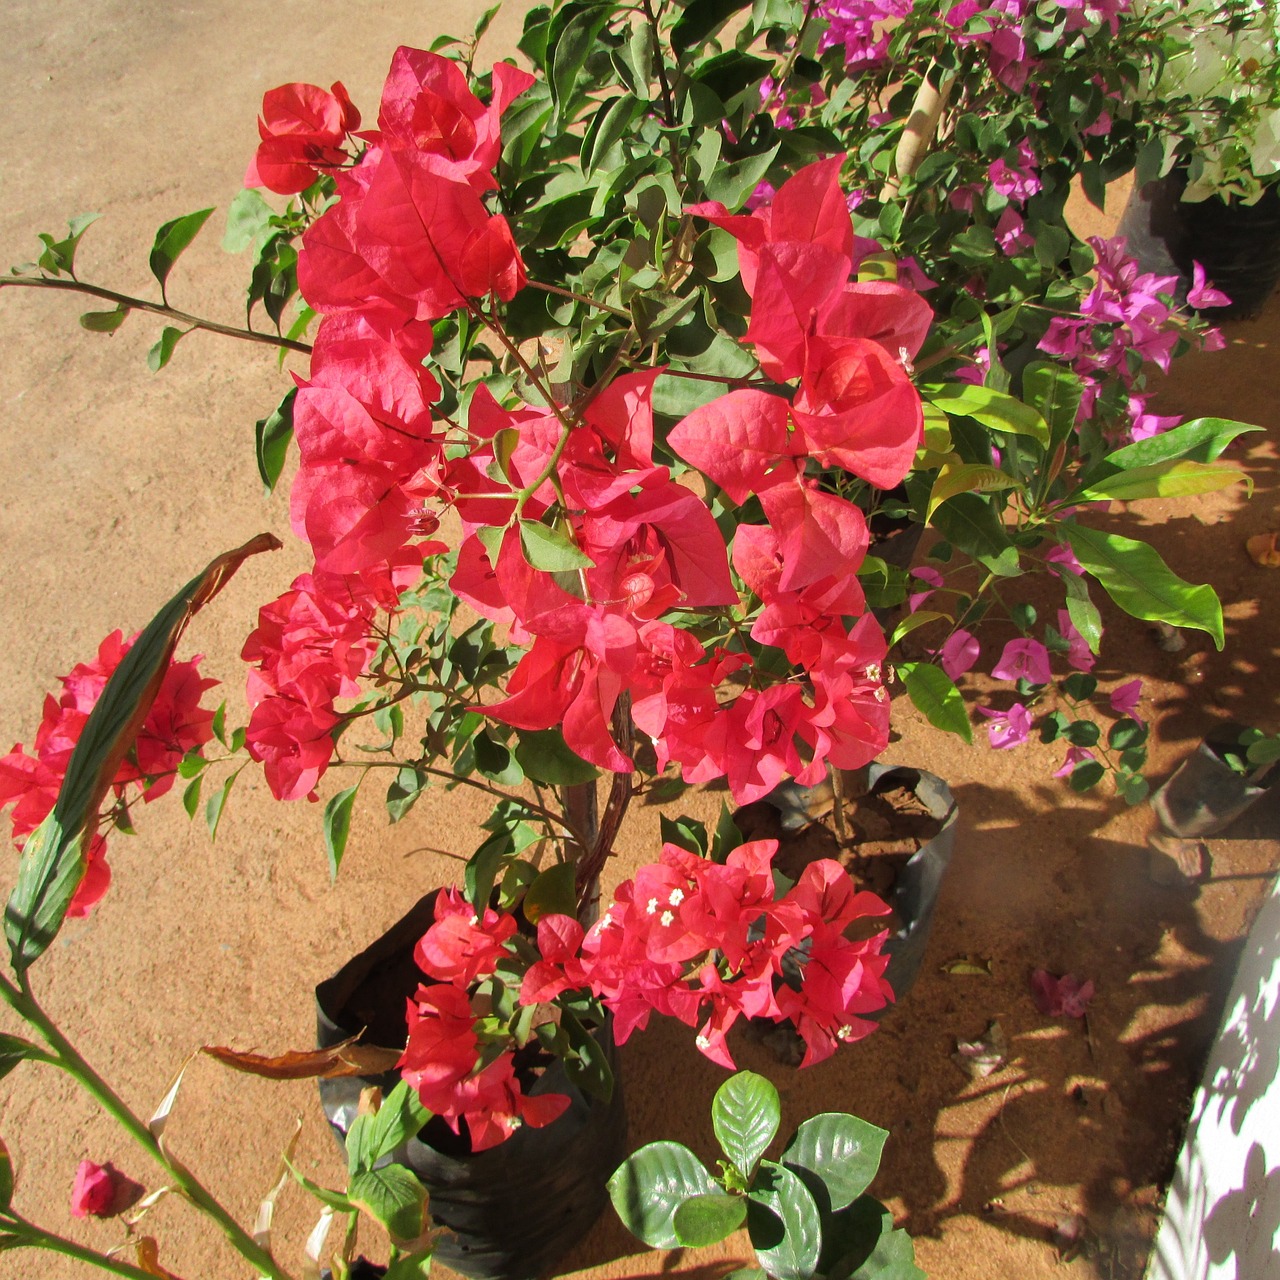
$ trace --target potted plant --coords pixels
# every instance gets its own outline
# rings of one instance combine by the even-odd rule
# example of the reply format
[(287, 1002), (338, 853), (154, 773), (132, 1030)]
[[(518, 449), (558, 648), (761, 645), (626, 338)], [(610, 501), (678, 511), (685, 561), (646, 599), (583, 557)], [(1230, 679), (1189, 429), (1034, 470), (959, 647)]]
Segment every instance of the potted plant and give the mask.
[[(1151, 66), (1138, 93), (1143, 106), (1161, 126), (1154, 150), (1162, 155), (1158, 178), (1139, 185), (1120, 226), (1150, 269), (1180, 274), (1180, 288), (1191, 305), (1214, 316), (1251, 316), (1263, 307), (1280, 276), (1280, 200), (1275, 187), (1280, 174), (1280, 22), (1273, 6), (1261, 0), (1233, 0), (1226, 5), (1168, 5), (1147, 1), (1142, 12), (1164, 28), (1160, 60)], [(1205, 290), (1206, 272), (1218, 288)]]
[[(999, 584), (1039, 571), (1061, 584), (1065, 607), (1053, 626), (1013, 599), (994, 672), (1017, 690), (1013, 706), (987, 709), (993, 747), (1017, 746), (1041, 709), (1045, 734), (1068, 741), (1067, 771), (1080, 789), (1111, 772), (1126, 799), (1141, 799), (1144, 728), (1123, 699), (1079, 670), (1055, 688), (1049, 655), (1087, 667), (1102, 635), (1091, 583), (1128, 614), (1223, 635), (1217, 596), (1177, 577), (1148, 545), (1091, 526), (1091, 505), (1217, 489), (1240, 478), (1217, 458), (1244, 426), (1206, 419), (1150, 435), (1132, 407), (1137, 381), (1196, 334), (1104, 243), (1094, 251), (1056, 235), (1067, 168), (1027, 248), (995, 251), (988, 196), (968, 210), (952, 176), (981, 172), (1003, 200), (1030, 198), (1030, 160), (1006, 137), (973, 138), (973, 167), (936, 165), (975, 230), (964, 269), (931, 306), (905, 259), (917, 242), (924, 271), (942, 270), (943, 247), (927, 233), (926, 171), (919, 165), (878, 197), (874, 228), (860, 222), (844, 174), (864, 162), (853, 104), (836, 89), (844, 55), (818, 48), (835, 21), (813, 10), (753, 13), (730, 43), (721, 6), (666, 13), (567, 4), (531, 9), (519, 47), (534, 71), (504, 61), (478, 73), (474, 37), (395, 53), (375, 122), (364, 121), (342, 86), (285, 85), (266, 96), (248, 188), (231, 206), (230, 241), (251, 253), (248, 336), (304, 358), (281, 404), (257, 426), (260, 474), (275, 486), (296, 443), (291, 515), (315, 562), (262, 609), (247, 642), (249, 721), (232, 730), (225, 710), (199, 709), (199, 673), (170, 663), (181, 629), (246, 549), (194, 580), (134, 643), (117, 637), (66, 679), (34, 744), (0, 760), (0, 803), (12, 804), (23, 869), (6, 917), (15, 979), (0, 990), (46, 1039), (60, 1035), (33, 1003), (27, 977), (68, 914), (90, 910), (109, 880), (98, 826), (128, 830), (128, 787), (154, 798), (182, 777), (187, 808), (216, 818), (246, 756), (281, 802), (325, 794), (322, 841), (337, 876), (357, 805), (384, 778), (388, 815), (400, 819), (429, 785), (464, 785), (493, 798), (493, 814), (458, 886), (443, 886), (411, 947), (407, 1019), (388, 1056), (343, 1043), (317, 1057), (222, 1055), (249, 1070), (381, 1075), (393, 1065), (471, 1158), (557, 1121), (575, 1102), (538, 1084), (557, 1072), (603, 1105), (613, 1089), (608, 1037), (621, 1044), (656, 1011), (687, 1022), (702, 1053), (728, 1068), (733, 1024), (756, 1015), (794, 1023), (811, 1064), (870, 1031), (889, 998), (882, 935), (850, 941), (847, 926), (886, 907), (822, 860), (789, 884), (771, 874), (772, 842), (744, 840), (729, 818), (699, 837), (690, 824), (621, 884), (607, 864), (634, 798), (723, 778), (735, 804), (872, 763), (888, 742), (891, 688), (901, 687), (935, 724), (972, 734), (958, 680), (976, 662)], [(169, 305), (170, 271), (209, 217), (204, 209), (161, 226), (149, 258), (161, 298), (142, 299), (81, 278), (76, 258), (87, 224), (78, 219), (4, 286), (85, 292), (113, 305), (83, 320), (105, 332), (146, 311), (166, 319), (151, 358), (162, 369), (192, 327), (221, 328)], [(954, 125), (962, 139), (989, 76), (1008, 68), (969, 18), (933, 26), (977, 95)], [(910, 517), (934, 530), (929, 564), (913, 571), (869, 553), (871, 520)], [(832, 128), (775, 120), (775, 87), (800, 76), (831, 85)], [(411, 1274), (426, 1261), (396, 1216), (400, 1181), (375, 1203)], [(1064, 155), (1097, 165), (1103, 130)], [(871, 609), (906, 606), (887, 638)], [(1117, 715), (1102, 747), (1093, 703)], [(781, 982), (784, 956), (801, 955), (798, 984)], [(335, 1265), (351, 1266), (355, 1237), (348, 1232)]]

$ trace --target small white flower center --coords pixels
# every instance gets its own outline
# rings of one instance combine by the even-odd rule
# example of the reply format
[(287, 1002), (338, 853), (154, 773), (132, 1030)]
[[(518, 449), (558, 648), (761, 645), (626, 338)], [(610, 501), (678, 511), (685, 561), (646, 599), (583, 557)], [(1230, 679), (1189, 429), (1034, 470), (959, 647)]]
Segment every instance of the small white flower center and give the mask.
[(676, 888), (671, 891), (668, 901), (670, 905), (677, 906), (683, 901), (685, 896), (683, 890)]
[(662, 916), (660, 918), (660, 922), (662, 926), (666, 927), (671, 925), (674, 919), (673, 913), (669, 910), (663, 912)]
[(649, 899), (646, 907), (646, 914), (652, 914), (656, 913), (658, 904), (657, 898), (655, 897)]

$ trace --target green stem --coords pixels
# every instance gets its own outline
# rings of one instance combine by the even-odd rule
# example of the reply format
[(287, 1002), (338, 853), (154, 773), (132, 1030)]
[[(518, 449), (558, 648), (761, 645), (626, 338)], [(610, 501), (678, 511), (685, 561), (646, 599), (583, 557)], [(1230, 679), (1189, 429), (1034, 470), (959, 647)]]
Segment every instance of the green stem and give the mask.
[[(228, 1241), (261, 1275), (273, 1280), (290, 1280), (271, 1255), (254, 1240), (190, 1171), (164, 1149), (159, 1140), (108, 1084), (84, 1059), (40, 1006), (31, 992), (25, 970), (20, 976), (21, 990), (0, 974), (0, 995), (26, 1022), (37, 1030), (57, 1056), (57, 1065), (73, 1077), (123, 1129), (161, 1165), (180, 1192), (219, 1227)], [(134, 1270), (124, 1274), (140, 1274)]]
[(0, 1218), (0, 1231), (13, 1225), (25, 1246), (45, 1249), (65, 1255), (87, 1263), (100, 1269), (134, 1280), (154, 1280), (154, 1274), (130, 1263), (119, 1260), (97, 1250), (81, 1245), (74, 1241), (43, 1229), (11, 1212)]
[(214, 322), (177, 310), (165, 304), (160, 304), (75, 280), (54, 279), (45, 277), (0, 278), (0, 287), (28, 287), (77, 292), (112, 302), (129, 310), (147, 311), (216, 334), (308, 354), (312, 349), (311, 345), (290, 339)]

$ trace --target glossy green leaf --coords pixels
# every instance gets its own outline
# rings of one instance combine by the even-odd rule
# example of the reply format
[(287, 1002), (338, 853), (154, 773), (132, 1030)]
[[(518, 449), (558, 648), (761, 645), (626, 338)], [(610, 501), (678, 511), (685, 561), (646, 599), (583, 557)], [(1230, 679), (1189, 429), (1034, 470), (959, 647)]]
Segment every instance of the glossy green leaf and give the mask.
[(623, 95), (612, 100), (599, 108), (591, 129), (584, 141), (581, 162), (584, 175), (590, 177), (595, 169), (601, 165), (611, 149), (629, 133), (632, 124), (644, 105), (638, 98), (630, 95)]
[(1028, 436), (1046, 445), (1049, 439), (1049, 428), (1043, 417), (1035, 409), (1012, 396), (983, 386), (966, 386), (959, 390), (949, 387), (943, 391), (933, 393), (928, 396), (930, 403), (950, 415), (971, 417), (987, 428), (1010, 434)]
[(767, 1161), (762, 1163), (748, 1195), (750, 1202), (747, 1218), (749, 1234), (759, 1262), (769, 1275), (777, 1280), (813, 1280), (821, 1250), (822, 1233), (818, 1207), (812, 1195), (799, 1176), (784, 1166)]
[(1068, 614), (1072, 624), (1088, 645), (1091, 653), (1098, 654), (1102, 632), (1101, 615), (1089, 596), (1087, 582), (1081, 575), (1068, 571), (1063, 571), (1059, 575), (1065, 587)]
[(743, 1175), (749, 1180), (757, 1163), (775, 1136), (780, 1122), (781, 1112), (778, 1091), (769, 1080), (749, 1071), (740, 1071), (720, 1086), (713, 1099), (711, 1113), (714, 1132), (723, 1151)]
[(79, 322), (83, 328), (92, 332), (112, 333), (120, 327), (130, 312), (129, 308), (122, 304), (109, 311), (85, 312), (79, 318)]
[(821, 1209), (842, 1210), (867, 1190), (877, 1172), (888, 1132), (856, 1117), (843, 1113), (823, 1113), (810, 1118), (800, 1125), (782, 1157), (782, 1163), (799, 1176), (814, 1190), (812, 1179), (816, 1179), (826, 1191), (827, 1203)]
[(741, 1226), (746, 1219), (748, 1201), (740, 1195), (732, 1196), (721, 1192), (693, 1196), (678, 1206), (673, 1216), (673, 1230), (680, 1245), (688, 1247), (703, 1247), (720, 1242)]
[(427, 1191), (410, 1169), (400, 1165), (390, 1164), (376, 1170), (365, 1170), (355, 1174), (350, 1180), (347, 1195), (351, 1202), (364, 1210), (385, 1228), (394, 1242), (415, 1241), (422, 1235), (426, 1223)]
[(189, 818), (194, 818), (199, 809), (202, 790), (202, 777), (196, 777), (184, 789), (182, 796), (182, 803)]
[(259, 474), (267, 491), (273, 491), (281, 475), (286, 458), (289, 444), (293, 437), (293, 411), (297, 390), (296, 386), (288, 391), (270, 415), (255, 424), (255, 452)]
[(899, 641), (916, 629), (929, 623), (941, 620), (950, 620), (950, 615), (935, 611), (923, 610), (918, 610), (903, 619), (895, 628), (889, 639), (889, 647), (896, 645)]
[(169, 326), (165, 326), (162, 331), (160, 339), (150, 349), (147, 358), (148, 367), (154, 372), (158, 372), (168, 364), (178, 343), (188, 331)]
[(590, 781), (598, 776), (598, 769), (570, 750), (558, 728), (540, 731), (520, 730), (514, 756), (526, 775), (535, 781), (557, 786), (574, 785)]
[(991, 505), (975, 494), (962, 494), (951, 499), (936, 510), (929, 523), (940, 532), (945, 539), (960, 551), (975, 558), (997, 557), (1005, 553), (1011, 546), (1007, 532)]
[(992, 466), (974, 463), (962, 463), (945, 465), (939, 472), (932, 489), (925, 520), (931, 519), (937, 508), (946, 501), (963, 493), (991, 492), (1017, 487), (1017, 479)]
[(578, 548), (562, 530), (535, 521), (522, 519), (519, 526), (522, 551), (526, 560), (533, 568), (553, 573), (571, 571), (594, 566), (594, 562)]
[(332, 881), (336, 879), (349, 837), (354, 799), (359, 788), (357, 784), (334, 794), (326, 804), (323, 817), (325, 847)]
[(1132, 616), (1149, 621), (1164, 621), (1172, 625), (1202, 630), (1210, 634), (1220, 651), (1224, 643), (1222, 609), (1216, 593), (1208, 585), (1193, 585), (1176, 576), (1153, 548), (1144, 543), (1115, 534), (1104, 533), (1069, 521), (1062, 526), (1062, 532), (1084, 569), (1098, 580), (1118, 607)]
[(1078, 375), (1052, 361), (1037, 361), (1027, 365), (1022, 374), (1022, 391), (1026, 402), (1038, 412), (1048, 425), (1053, 441), (1063, 438), (1075, 428), (1083, 390), (1083, 381)]
[(1100, 781), (1105, 774), (1105, 768), (1101, 763), (1095, 760), (1085, 760), (1077, 764), (1070, 775), (1069, 782), (1072, 789), (1077, 792), (1083, 792), (1089, 790)]
[(1086, 502), (1115, 500), (1127, 501), (1164, 497), (1187, 496), (1219, 490), (1243, 481), (1253, 487), (1247, 474), (1235, 468), (1189, 461), (1170, 461), (1129, 469), (1094, 483), (1072, 496), (1074, 500)]
[(527, 890), (523, 903), (523, 910), (527, 919), (535, 925), (542, 916), (559, 914), (577, 917), (577, 899), (575, 881), (576, 866), (571, 861), (555, 865), (540, 873)]
[(1182, 458), (1203, 463), (1213, 462), (1234, 439), (1242, 434), (1262, 430), (1262, 428), (1230, 420), (1215, 418), (1198, 418), (1148, 438), (1125, 446), (1109, 454), (1104, 460), (1106, 464), (1121, 469), (1149, 466)]
[(967, 742), (972, 742), (972, 731), (962, 697), (952, 680), (939, 668), (927, 662), (899, 663), (896, 669), (912, 702), (935, 727), (955, 733)]
[(161, 286), (162, 296), (167, 298), (165, 291), (167, 278), (175, 262), (192, 242), (214, 210), (212, 207), (188, 214), (165, 223), (158, 229), (149, 258), (150, 269)]
[(716, 1188), (705, 1168), (693, 1153), (679, 1143), (663, 1141), (649, 1144), (625, 1160), (609, 1180), (608, 1189), (615, 1208), (624, 1225), (639, 1239), (653, 1248), (676, 1248), (679, 1244), (673, 1221), (676, 1208), (694, 1196), (713, 1194)]

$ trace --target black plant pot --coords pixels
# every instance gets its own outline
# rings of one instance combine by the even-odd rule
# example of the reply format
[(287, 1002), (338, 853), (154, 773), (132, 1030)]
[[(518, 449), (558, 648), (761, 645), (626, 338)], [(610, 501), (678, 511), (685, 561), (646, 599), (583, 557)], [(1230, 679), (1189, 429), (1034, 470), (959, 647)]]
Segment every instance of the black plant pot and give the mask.
[[(567, 1079), (562, 1063), (554, 1062), (529, 1090), (532, 1094), (557, 1093), (571, 1097), (569, 1109), (555, 1121), (542, 1129), (523, 1127), (501, 1145), (474, 1155), (437, 1117), (392, 1158), (411, 1169), (427, 1187), (432, 1222), (453, 1232), (441, 1238), (435, 1255), (442, 1264), (476, 1280), (531, 1280), (548, 1272), (587, 1232), (607, 1204), (606, 1180), (625, 1156), (626, 1122), (611, 1033), (607, 1027), (599, 1033), (615, 1071), (615, 1088), (608, 1104), (584, 1094)], [(366, 1043), (397, 1047), (406, 1042), (405, 1006), (424, 976), (413, 961), (413, 947), (434, 919), (434, 893), (422, 899), (401, 921), (316, 989), (319, 1043), (324, 1048), (358, 1033)], [(361, 1089), (375, 1084), (387, 1093), (398, 1080), (398, 1073), (320, 1081), (321, 1103), (340, 1142), (355, 1118)]]
[(1229, 306), (1197, 309), (1209, 319), (1254, 317), (1263, 308), (1280, 278), (1280, 188), (1269, 186), (1254, 205), (1246, 205), (1214, 197), (1190, 203), (1180, 199), (1186, 184), (1186, 172), (1177, 168), (1163, 178), (1133, 190), (1116, 232), (1127, 239), (1128, 247), (1143, 271), (1179, 277), (1178, 299), (1184, 303), (1197, 261), (1204, 268), (1208, 280), (1232, 300)]
[(1268, 787), (1278, 776), (1270, 765), (1243, 774), (1231, 768), (1223, 758), (1224, 748), (1237, 746), (1241, 725), (1227, 724), (1208, 736), (1151, 797), (1151, 804), (1164, 830), (1182, 838), (1199, 838), (1213, 835), (1223, 830), (1266, 793)]

